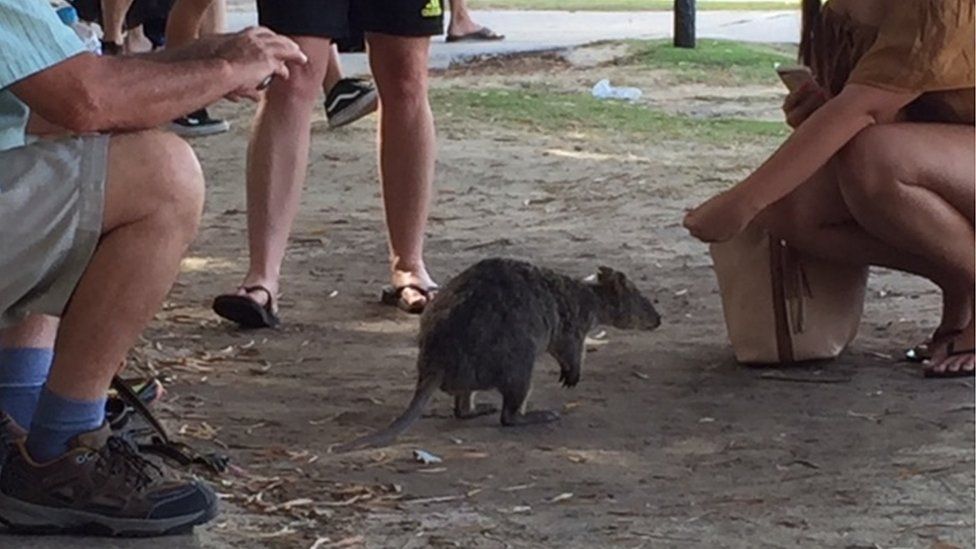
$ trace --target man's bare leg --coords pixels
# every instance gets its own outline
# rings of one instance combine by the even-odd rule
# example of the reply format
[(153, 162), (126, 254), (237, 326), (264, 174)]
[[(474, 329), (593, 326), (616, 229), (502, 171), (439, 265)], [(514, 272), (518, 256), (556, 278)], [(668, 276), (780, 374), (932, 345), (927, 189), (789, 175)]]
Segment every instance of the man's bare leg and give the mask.
[[(308, 57), (308, 63), (303, 66), (293, 66), (288, 80), (275, 80), (270, 86), (257, 114), (247, 156), (247, 209), (250, 264), (242, 286), (264, 286), (273, 294), (278, 294), (280, 271), (292, 225), (297, 212), (302, 189), (307, 171), (312, 111), (316, 104), (329, 62), (330, 39), (314, 37), (293, 37)], [(264, 292), (253, 292), (248, 295), (259, 304), (266, 305), (268, 297)]]
[(79, 400), (104, 398), (112, 378), (119, 370), (127, 353), (158, 309), (177, 276), (181, 259), (195, 234), (203, 202), (203, 181), (201, 169), (192, 150), (185, 142), (170, 134), (150, 131), (112, 137), (109, 148), (102, 238), (62, 317), (55, 348), (55, 359), (47, 385), (50, 390), (63, 397)]
[[(427, 65), (429, 50), (429, 38), (392, 36), (378, 33), (368, 33), (369, 59), (380, 97), (379, 142), (379, 169), (390, 242), (392, 283), (396, 287), (414, 285), (426, 288), (435, 285), (426, 268), (423, 255), (424, 239), (433, 183), (436, 149), (434, 122), (428, 99)], [(426, 299), (421, 293), (408, 288), (401, 294), (407, 304), (424, 303)]]

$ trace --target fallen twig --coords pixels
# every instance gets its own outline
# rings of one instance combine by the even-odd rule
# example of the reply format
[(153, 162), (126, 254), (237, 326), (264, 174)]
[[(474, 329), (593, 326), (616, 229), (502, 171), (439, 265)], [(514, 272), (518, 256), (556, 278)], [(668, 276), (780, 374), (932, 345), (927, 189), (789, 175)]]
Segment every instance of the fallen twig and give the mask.
[(760, 375), (759, 379), (789, 382), (810, 383), (830, 384), (843, 383), (849, 383), (853, 378), (823, 378), (801, 377), (789, 376), (772, 372), (767, 372)]

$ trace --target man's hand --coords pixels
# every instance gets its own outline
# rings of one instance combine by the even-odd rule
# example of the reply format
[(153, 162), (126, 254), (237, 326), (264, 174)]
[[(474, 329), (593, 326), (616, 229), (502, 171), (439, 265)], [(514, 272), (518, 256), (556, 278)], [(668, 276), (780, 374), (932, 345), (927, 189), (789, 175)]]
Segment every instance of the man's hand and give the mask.
[(725, 242), (738, 234), (754, 219), (758, 212), (741, 196), (742, 192), (737, 192), (733, 189), (716, 195), (693, 210), (687, 213), (684, 219), (684, 225), (694, 237), (704, 242)]
[(214, 54), (229, 63), (234, 78), (239, 84), (227, 97), (232, 100), (243, 98), (258, 100), (261, 94), (260, 86), (271, 75), (285, 79), (289, 76), (288, 63), (303, 64), (307, 62), (307, 58), (295, 42), (286, 37), (278, 35), (265, 28), (253, 27), (229, 36), (214, 48)]
[(817, 84), (812, 80), (796, 91), (789, 94), (785, 99), (782, 109), (786, 116), (787, 124), (794, 129), (798, 127), (812, 114), (826, 103), (827, 99), (827, 93)]

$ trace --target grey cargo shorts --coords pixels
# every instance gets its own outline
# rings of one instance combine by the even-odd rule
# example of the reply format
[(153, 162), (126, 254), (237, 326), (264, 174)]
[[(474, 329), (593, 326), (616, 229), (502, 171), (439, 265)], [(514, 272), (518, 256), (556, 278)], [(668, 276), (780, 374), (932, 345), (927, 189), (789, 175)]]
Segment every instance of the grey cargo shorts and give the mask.
[(43, 141), (0, 152), (0, 328), (8, 326), (33, 313), (60, 316), (89, 262), (101, 235), (109, 136), (85, 136), (49, 141)]

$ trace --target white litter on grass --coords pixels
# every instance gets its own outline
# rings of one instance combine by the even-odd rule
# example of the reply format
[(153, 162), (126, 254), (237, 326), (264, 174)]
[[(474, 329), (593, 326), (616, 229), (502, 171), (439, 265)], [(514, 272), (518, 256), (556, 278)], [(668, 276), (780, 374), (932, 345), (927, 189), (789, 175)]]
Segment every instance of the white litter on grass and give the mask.
[(592, 88), (592, 96), (598, 99), (610, 99), (632, 101), (637, 101), (643, 95), (640, 89), (632, 87), (615, 87), (611, 85), (608, 79), (602, 79)]
[(426, 465), (442, 463), (443, 459), (435, 455), (424, 450), (418, 449), (413, 451), (413, 456), (416, 461)]

